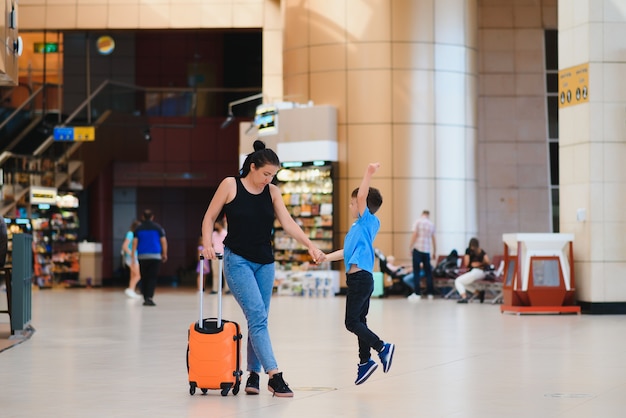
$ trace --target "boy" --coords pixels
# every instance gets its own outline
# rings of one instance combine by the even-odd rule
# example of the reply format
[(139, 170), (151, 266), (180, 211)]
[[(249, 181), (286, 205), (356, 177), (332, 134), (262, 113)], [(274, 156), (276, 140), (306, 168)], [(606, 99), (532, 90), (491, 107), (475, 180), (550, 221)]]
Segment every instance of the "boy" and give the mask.
[(385, 373), (390, 369), (395, 348), (395, 344), (385, 343), (367, 327), (366, 318), (369, 309), (370, 299), (373, 289), (373, 270), (375, 257), (373, 243), (380, 226), (380, 221), (374, 214), (382, 204), (382, 197), (379, 190), (369, 187), (371, 176), (380, 168), (380, 163), (369, 164), (359, 187), (352, 192), (350, 206), (350, 215), (356, 220), (351, 227), (344, 240), (344, 248), (331, 253), (327, 255), (325, 261), (336, 261), (344, 259), (346, 271), (347, 287), (345, 326), (351, 332), (357, 335), (358, 339), (360, 363), (355, 384), (360, 385), (368, 379), (378, 366), (371, 358), (371, 347), (377, 351)]

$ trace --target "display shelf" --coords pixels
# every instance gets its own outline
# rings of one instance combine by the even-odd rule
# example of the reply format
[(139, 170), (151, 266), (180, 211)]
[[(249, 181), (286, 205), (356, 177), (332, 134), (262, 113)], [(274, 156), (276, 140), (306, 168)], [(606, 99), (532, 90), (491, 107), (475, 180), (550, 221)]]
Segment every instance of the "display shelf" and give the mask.
[(34, 214), (36, 217), (32, 219), (33, 229), (33, 250), (34, 272), (36, 284), (41, 288), (51, 288), (53, 284), (52, 244), (48, 218), (46, 212), (46, 217), (39, 217), (42, 211), (35, 211)]
[[(328, 252), (335, 249), (336, 227), (334, 219), (335, 197), (334, 175), (336, 170), (334, 163), (326, 162), (303, 162), (301, 163), (285, 163), (277, 176), (277, 184), (281, 191), (284, 202), (289, 212), (296, 222), (315, 245), (323, 251)], [(274, 235), (274, 247), (275, 259), (282, 269), (290, 270), (294, 263), (302, 263), (310, 261), (308, 250), (285, 232), (276, 219)]]
[(58, 206), (50, 205), (39, 205), (33, 208), (33, 215), (35, 272), (37, 283), (42, 288), (57, 286), (70, 286), (78, 284), (79, 266), (78, 236), (79, 224), (77, 209), (77, 199), (72, 195), (61, 195), (57, 202)]

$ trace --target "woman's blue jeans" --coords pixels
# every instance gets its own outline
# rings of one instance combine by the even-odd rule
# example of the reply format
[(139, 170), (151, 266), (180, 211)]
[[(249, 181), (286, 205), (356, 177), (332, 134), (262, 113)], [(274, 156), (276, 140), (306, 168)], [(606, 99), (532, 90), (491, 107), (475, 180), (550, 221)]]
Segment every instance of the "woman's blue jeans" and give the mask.
[(268, 316), (274, 281), (274, 263), (262, 264), (252, 262), (234, 253), (225, 246), (224, 253), (224, 274), (232, 294), (242, 309), (248, 323), (247, 356), (247, 370), (260, 373), (262, 368), (267, 372), (278, 368), (273, 352), (268, 327)]

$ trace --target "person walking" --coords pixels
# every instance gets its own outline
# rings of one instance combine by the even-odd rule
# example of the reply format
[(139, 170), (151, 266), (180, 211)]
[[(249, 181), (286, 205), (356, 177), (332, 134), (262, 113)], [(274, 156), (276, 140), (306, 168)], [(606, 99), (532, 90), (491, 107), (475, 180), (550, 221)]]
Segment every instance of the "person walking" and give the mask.
[(158, 223), (154, 222), (154, 214), (148, 209), (143, 212), (141, 224), (135, 229), (134, 234), (132, 250), (132, 257), (137, 259), (139, 264), (144, 302), (143, 306), (155, 306), (153, 299), (156, 287), (159, 269), (161, 264), (167, 262), (168, 245), (164, 229)]
[(394, 344), (384, 342), (372, 331), (368, 328), (366, 319), (369, 309), (371, 296), (374, 289), (373, 271), (375, 254), (373, 243), (380, 226), (380, 221), (375, 215), (382, 204), (382, 195), (378, 189), (369, 187), (371, 177), (380, 167), (379, 163), (369, 164), (359, 187), (352, 192), (349, 208), (351, 216), (355, 221), (346, 235), (344, 242), (344, 248), (326, 255), (325, 261), (337, 261), (343, 259), (345, 264), (347, 289), (345, 319), (346, 328), (357, 336), (360, 362), (357, 369), (356, 386), (364, 383), (379, 366), (371, 359), (371, 347), (377, 351), (385, 374), (391, 366), (395, 348)]
[(259, 374), (263, 368), (269, 377), (268, 390), (278, 397), (293, 397), (293, 392), (285, 381), (275, 358), (268, 327), (268, 315), (274, 282), (275, 264), (271, 238), (275, 217), (287, 233), (308, 249), (308, 253), (316, 264), (324, 260), (324, 253), (315, 246), (291, 216), (285, 205), (279, 188), (271, 183), (280, 168), (279, 157), (261, 141), (255, 140), (254, 151), (246, 157), (239, 176), (225, 178), (218, 187), (204, 216), (202, 224), (203, 250), (205, 258), (212, 260), (216, 258), (213, 236), (214, 224), (223, 210), (228, 224), (228, 232), (224, 241), (224, 275), (232, 294), (244, 313), (248, 324), (247, 355), (247, 370), (249, 374), (245, 388), (246, 394), (259, 394)]
[(125, 236), (121, 249), (124, 265), (128, 267), (130, 272), (129, 284), (125, 291), (126, 296), (132, 299), (137, 299), (142, 297), (136, 293), (136, 289), (141, 277), (137, 258), (132, 256), (132, 247), (135, 229), (141, 224), (138, 220), (133, 220)]
[(423, 267), (424, 276), (426, 280), (426, 292), (428, 299), (433, 299), (434, 295), (434, 289), (432, 272), (431, 257), (436, 259), (436, 249), (435, 226), (429, 218), (430, 214), (429, 210), (423, 210), (421, 216), (415, 223), (409, 246), (412, 258), (413, 272), (416, 279), (414, 282), (414, 292), (407, 299), (412, 302), (418, 302), (421, 298), (421, 284), (419, 279)]

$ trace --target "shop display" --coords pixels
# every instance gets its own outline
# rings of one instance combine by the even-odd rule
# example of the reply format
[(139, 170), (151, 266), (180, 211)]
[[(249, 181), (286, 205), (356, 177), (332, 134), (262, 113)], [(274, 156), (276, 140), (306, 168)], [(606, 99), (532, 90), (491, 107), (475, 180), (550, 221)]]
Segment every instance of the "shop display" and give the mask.
[(79, 224), (77, 211), (78, 201), (75, 196), (67, 194), (58, 196), (57, 205), (39, 205), (33, 209), (33, 240), (34, 260), (36, 284), (43, 289), (57, 285), (73, 286), (78, 284), (79, 266), (78, 235)]
[(53, 283), (52, 268), (52, 254), (51, 241), (49, 231), (49, 218), (32, 218), (33, 234), (33, 258), (35, 282), (41, 288), (47, 288), (52, 287)]
[[(321, 161), (311, 162), (283, 163), (283, 167), (277, 174), (277, 184), (282, 193), (283, 199), (288, 211), (316, 246), (326, 253), (336, 249), (335, 239), (337, 235), (335, 231), (334, 209), (335, 205), (335, 187), (334, 183), (335, 163)], [(278, 221), (275, 222), (274, 243), (275, 258), (281, 269), (290, 270), (294, 264), (300, 264), (311, 260), (306, 248), (285, 232)]]

